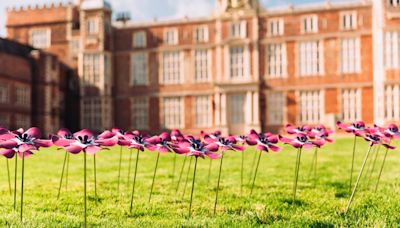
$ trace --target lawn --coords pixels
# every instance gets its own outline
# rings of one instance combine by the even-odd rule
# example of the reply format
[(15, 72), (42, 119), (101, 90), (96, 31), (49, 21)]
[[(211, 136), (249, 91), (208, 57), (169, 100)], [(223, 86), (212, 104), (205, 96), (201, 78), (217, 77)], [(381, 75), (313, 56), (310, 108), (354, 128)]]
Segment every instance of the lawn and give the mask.
[[(350, 210), (346, 216), (343, 212), (349, 197), (348, 188), (352, 143), (351, 138), (340, 138), (335, 143), (325, 147), (319, 152), (318, 179), (316, 186), (308, 178), (313, 151), (304, 151), (302, 159), (296, 206), (291, 203), (294, 169), (296, 154), (295, 150), (285, 145), (282, 153), (263, 153), (255, 188), (252, 197), (248, 197), (250, 191), (249, 178), (254, 152), (251, 148), (245, 151), (245, 185), (242, 196), (240, 190), (241, 152), (227, 152), (224, 160), (219, 203), (216, 216), (212, 215), (219, 164), (219, 160), (212, 161), (212, 173), (209, 183), (207, 179), (209, 160), (199, 159), (193, 205), (193, 218), (187, 218), (191, 184), (190, 177), (184, 197), (183, 183), (178, 192), (175, 191), (178, 173), (181, 167), (184, 157), (178, 156), (174, 182), (172, 172), (174, 154), (162, 154), (151, 203), (148, 203), (149, 191), (157, 153), (147, 151), (140, 154), (135, 201), (133, 213), (129, 214), (129, 205), (132, 180), (128, 187), (129, 150), (124, 149), (123, 154), (120, 194), (117, 190), (118, 165), (119, 161), (119, 147), (97, 153), (97, 169), (98, 199), (94, 198), (93, 177), (93, 156), (88, 156), (88, 191), (89, 196), (88, 211), (88, 222), (89, 226), (116, 227), (228, 226), (240, 227), (247, 226), (269, 226), (290, 227), (309, 226), (313, 227), (338, 226), (352, 227), (379, 226), (397, 226), (400, 222), (400, 200), (398, 174), (400, 162), (398, 149), (389, 153), (387, 162), (378, 193), (374, 192), (377, 169), (368, 189), (367, 179), (362, 179), (360, 189)], [(83, 154), (71, 155), (67, 190), (63, 187), (60, 199), (57, 201), (57, 191), (65, 152), (52, 149), (43, 149), (25, 161), (24, 227), (81, 227), (83, 220)], [(13, 211), (13, 197), (9, 194), (5, 159), (1, 159), (2, 167), (0, 171), (0, 226), (21, 226), (18, 213)], [(359, 140), (356, 161), (356, 176), (368, 146), (366, 142)], [(378, 164), (382, 161), (384, 150), (381, 148)], [(13, 174), (14, 160), (10, 160), (10, 169)], [(18, 181), (18, 204), (19, 206), (20, 183)], [(133, 158), (132, 171), (135, 164)]]

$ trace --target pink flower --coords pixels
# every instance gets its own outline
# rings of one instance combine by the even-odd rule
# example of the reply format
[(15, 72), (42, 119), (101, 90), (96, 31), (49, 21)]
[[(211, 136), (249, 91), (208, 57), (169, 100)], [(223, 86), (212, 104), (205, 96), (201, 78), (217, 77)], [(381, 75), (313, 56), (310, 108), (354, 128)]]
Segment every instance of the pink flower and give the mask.
[(395, 149), (396, 147), (388, 145), (385, 141), (384, 137), (381, 136), (377, 134), (371, 133), (366, 133), (363, 138), (367, 141), (370, 142), (370, 146), (377, 145), (379, 145), (380, 144), (389, 149)]
[(312, 128), (310, 126), (306, 125), (299, 127), (295, 127), (290, 124), (287, 124), (285, 127), (286, 132), (289, 134), (306, 134), (306, 135), (310, 132)]
[(204, 158), (207, 156), (211, 159), (216, 159), (221, 157), (223, 155), (216, 153), (218, 151), (219, 147), (216, 143), (212, 143), (208, 144), (204, 142), (197, 138), (197, 139), (191, 136), (187, 136), (185, 140), (181, 142), (175, 147), (174, 146), (174, 151), (179, 154), (187, 154), (188, 156), (192, 156)]
[(146, 147), (147, 148), (152, 147), (152, 146), (149, 142), (145, 141), (149, 138), (147, 135), (143, 135), (138, 132), (140, 131), (135, 131), (131, 133), (126, 133), (123, 140), (121, 140), (121, 144), (129, 147), (130, 148), (139, 149), (137, 150), (144, 151)]
[(236, 146), (237, 142), (234, 136), (230, 136), (225, 138), (224, 137), (220, 137), (215, 143), (216, 144), (219, 146), (222, 151), (232, 150), (235, 151), (244, 151), (246, 147), (237, 145)]
[(55, 136), (51, 136), (52, 141), (55, 146), (64, 147), (68, 146), (75, 141), (73, 134), (67, 129), (63, 128), (59, 130)]
[(336, 124), (339, 129), (342, 129), (349, 133), (353, 133), (356, 136), (362, 136), (363, 132), (364, 134), (365, 127), (365, 123), (362, 121), (357, 121), (349, 125), (347, 124), (341, 123), (343, 122), (338, 121), (337, 124)]
[(248, 137), (249, 138), (247, 141), (249, 145), (256, 145), (256, 149), (262, 151), (268, 152), (271, 150), (274, 152), (278, 152), (282, 149), (276, 145), (279, 141), (277, 136), (270, 133), (257, 133), (256, 131), (252, 130)]
[(152, 151), (158, 151), (162, 153), (165, 153), (173, 151), (170, 145), (171, 138), (169, 134), (165, 132), (158, 136), (154, 136), (147, 139), (145, 141), (148, 143), (147, 148)]
[(286, 144), (289, 144), (296, 148), (300, 148), (309, 149), (313, 148), (315, 146), (321, 147), (323, 144), (323, 142), (322, 141), (312, 142), (307, 135), (302, 134), (298, 134), (295, 138), (291, 139), (292, 138), (288, 138), (281, 136), (279, 136), (280, 141)]
[(40, 140), (41, 134), (39, 128), (33, 127), (25, 131), (21, 128), (15, 131), (11, 132), (3, 132), (3, 139), (7, 139), (0, 142), (0, 148), (4, 148), (0, 153), (7, 158), (12, 158), (17, 153), (21, 158), (24, 153), (25, 158), (33, 154), (32, 150), (39, 150), (40, 147), (50, 147), (52, 144), (51, 140)]

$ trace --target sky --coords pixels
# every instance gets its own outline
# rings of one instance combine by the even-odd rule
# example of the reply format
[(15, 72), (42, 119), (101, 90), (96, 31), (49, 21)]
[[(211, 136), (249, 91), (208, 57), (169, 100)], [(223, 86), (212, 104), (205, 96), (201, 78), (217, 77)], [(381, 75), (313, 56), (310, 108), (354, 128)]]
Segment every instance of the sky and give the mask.
[[(131, 15), (132, 20), (141, 21), (148, 21), (156, 18), (160, 20), (165, 19), (181, 18), (185, 16), (193, 17), (206, 16), (211, 14), (215, 4), (215, 0), (107, 0), (113, 6), (113, 12), (129, 11)], [(24, 6), (32, 4), (39, 4), (55, 2), (69, 2), (66, 0), (61, 1), (59, 0), (0, 0), (0, 36), (5, 36), (6, 7), (10, 7), (15, 6), (15, 7)], [(267, 8), (269, 7), (292, 4), (300, 4), (314, 2), (320, 2), (325, 0), (261, 0), (263, 6)], [(330, 0), (334, 2), (338, 0)]]

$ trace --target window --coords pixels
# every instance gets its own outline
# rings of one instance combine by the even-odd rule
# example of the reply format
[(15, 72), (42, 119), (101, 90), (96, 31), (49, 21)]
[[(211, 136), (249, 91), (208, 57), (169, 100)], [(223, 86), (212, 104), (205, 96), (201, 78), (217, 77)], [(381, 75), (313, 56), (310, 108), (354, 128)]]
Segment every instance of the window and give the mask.
[(268, 20), (268, 24), (267, 33), (269, 36), (279, 36), (284, 34), (284, 20), (281, 18), (276, 18)]
[(30, 106), (31, 102), (31, 91), (29, 87), (17, 87), (15, 91), (16, 95), (16, 104), (21, 106), (28, 107)]
[(267, 47), (267, 54), (268, 70), (268, 74), (269, 78), (279, 78), (285, 76), (286, 76), (287, 59), (286, 56), (286, 46), (283, 42), (278, 44), (268, 44)]
[(203, 49), (201, 50), (195, 50), (194, 53), (194, 63), (195, 77), (195, 81), (198, 82), (205, 82), (209, 81), (210, 77), (209, 72), (209, 50), (207, 49)]
[(310, 16), (306, 16), (302, 17), (301, 22), (301, 32), (304, 33), (317, 33), (318, 31), (318, 17), (315, 15), (308, 15)]
[(149, 114), (148, 113), (149, 109), (148, 98), (146, 97), (136, 97), (131, 100), (131, 113), (132, 113), (131, 117), (132, 125), (132, 129), (148, 129), (149, 120), (148, 118)]
[(89, 18), (86, 23), (86, 30), (87, 34), (91, 35), (96, 34), (99, 32), (99, 26), (98, 19), (96, 18)]
[(200, 26), (194, 29), (194, 31), (193, 38), (194, 36), (194, 41), (199, 43), (202, 42), (208, 42), (209, 37), (208, 31), (208, 27), (206, 26)]
[(343, 121), (346, 122), (353, 122), (361, 119), (361, 94), (359, 89), (343, 89), (341, 92), (341, 100), (342, 104), (341, 115)]
[(395, 69), (400, 67), (400, 32), (396, 31), (385, 32), (385, 65), (387, 69)]
[(400, 0), (388, 0), (389, 2), (389, 6), (394, 7), (400, 7)]
[(166, 52), (162, 53), (162, 83), (165, 84), (178, 84), (182, 82), (181, 71), (181, 53), (178, 51), (169, 51), (171, 52)]
[(102, 126), (102, 119), (101, 121), (102, 116), (102, 112), (101, 99), (99, 98), (85, 98), (83, 101), (82, 113), (83, 119), (83, 128), (87, 128), (93, 130), (101, 130)]
[(245, 110), (246, 104), (246, 96), (243, 94), (235, 94), (229, 96), (229, 114), (230, 118), (229, 119), (229, 123), (234, 125), (239, 124), (244, 124), (245, 122), (245, 114), (246, 108)]
[(71, 54), (73, 57), (77, 57), (80, 51), (80, 40), (78, 39), (72, 39), (70, 44), (71, 46), (70, 45), (71, 49)]
[(248, 79), (248, 59), (248, 55), (247, 51), (244, 46), (235, 46), (229, 48), (229, 79), (239, 80)]
[(27, 129), (31, 127), (31, 122), (30, 117), (31, 116), (27, 115), (16, 114), (15, 117), (15, 122), (16, 128), (20, 128)]
[(323, 99), (321, 91), (317, 90), (315, 91), (301, 91), (299, 94), (299, 110), (300, 118), (299, 118), (301, 123), (306, 124), (304, 123), (313, 124), (319, 123), (322, 121), (323, 107)]
[(298, 54), (299, 59), (298, 63), (299, 75), (302, 76), (309, 76), (322, 74), (323, 61), (322, 52), (323, 54), (322, 47), (322, 43), (319, 41), (306, 41), (304, 42), (300, 42), (299, 45), (299, 56)]
[(9, 115), (4, 113), (0, 113), (0, 127), (10, 127), (10, 117)]
[(171, 129), (179, 128), (183, 128), (184, 125), (183, 114), (184, 111), (181, 97), (167, 97), (163, 99), (163, 112), (164, 116), (163, 118), (164, 124), (164, 128)]
[(341, 22), (340, 26), (342, 30), (352, 30), (357, 28), (357, 12), (355, 11), (348, 11), (350, 12), (345, 12), (341, 13)]
[(230, 26), (230, 34), (232, 38), (246, 38), (247, 36), (247, 34), (246, 21), (242, 21), (240, 22), (232, 22)]
[(199, 96), (195, 97), (195, 108), (194, 112), (195, 116), (195, 126), (198, 127), (211, 127), (212, 123), (212, 119), (211, 101), (209, 96)]
[(50, 47), (51, 43), (51, 30), (49, 29), (33, 29), (35, 30), (31, 30), (30, 37), (30, 43), (33, 47), (37, 48), (42, 49)]
[(271, 92), (266, 95), (267, 101), (267, 105), (268, 125), (279, 125), (283, 124), (284, 120), (284, 108), (286, 103), (284, 95), (284, 93), (280, 92)]
[(355, 73), (360, 71), (360, 40), (357, 38), (346, 38), (341, 40), (341, 72), (344, 73)]
[(100, 81), (100, 60), (101, 55), (99, 54), (84, 54), (83, 61), (83, 74), (84, 84), (93, 86), (98, 84)]
[(164, 36), (164, 40), (165, 44), (170, 45), (174, 45), (178, 44), (178, 33), (177, 29), (168, 29), (167, 31), (166, 29)]
[(138, 48), (142, 48), (146, 47), (146, 32), (142, 31), (138, 32), (135, 32), (133, 35), (133, 47)]
[(0, 103), (8, 103), (9, 101), (9, 87), (6, 85), (0, 85)]
[(385, 106), (385, 119), (388, 121), (399, 121), (400, 119), (400, 85), (396, 84), (397, 85), (386, 85), (385, 88), (385, 100), (384, 98)]
[(133, 55), (132, 53), (132, 58), (131, 62), (132, 66), (131, 85), (146, 85), (148, 82), (148, 57), (146, 53), (134, 53)]

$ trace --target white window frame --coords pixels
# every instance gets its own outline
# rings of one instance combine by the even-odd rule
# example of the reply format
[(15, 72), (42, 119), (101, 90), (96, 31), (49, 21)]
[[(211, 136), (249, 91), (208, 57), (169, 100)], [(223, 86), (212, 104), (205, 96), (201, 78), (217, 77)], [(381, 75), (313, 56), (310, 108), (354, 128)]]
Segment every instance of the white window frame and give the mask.
[(103, 74), (102, 71), (103, 67), (100, 66), (103, 64), (103, 55), (99, 53), (84, 53), (83, 56), (82, 63), (82, 67), (83, 75), (82, 73), (83, 80), (83, 84), (86, 85), (93, 86), (97, 86), (101, 84)]
[(193, 36), (194, 42), (199, 43), (208, 42), (209, 40), (209, 29), (207, 25), (202, 25), (194, 28), (193, 32)]
[(271, 79), (276, 78), (286, 78), (287, 76), (287, 58), (286, 43), (282, 42), (284, 43), (270, 43), (266, 45), (266, 52), (267, 74), (267, 78)]
[(94, 35), (99, 33), (99, 19), (95, 17), (91, 17), (87, 19), (86, 22), (85, 27), (86, 25), (86, 33), (89, 35)]
[[(36, 28), (30, 30), (30, 46), (31, 44), (34, 48), (43, 49), (47, 48), (51, 46), (51, 29), (49, 28)], [(38, 37), (33, 37), (36, 35)]]
[(300, 124), (321, 124), (324, 120), (324, 90), (303, 90), (298, 92), (298, 96), (297, 97), (299, 114), (298, 119)]
[(0, 113), (0, 127), (4, 127), (9, 128), (10, 126), (10, 117), (9, 113)]
[(357, 11), (346, 11), (340, 13), (340, 29), (343, 30), (353, 30), (357, 29), (358, 25), (358, 18)]
[(345, 38), (341, 39), (340, 44), (341, 53), (340, 58), (341, 62), (340, 67), (340, 72), (343, 74), (359, 73), (361, 70), (361, 49), (360, 38), (358, 37), (347, 37), (349, 38)]
[(15, 104), (19, 106), (28, 107), (30, 107), (31, 103), (31, 88), (27, 86), (16, 86), (15, 89)]
[(167, 45), (177, 45), (179, 42), (178, 29), (176, 28), (166, 28), (164, 32), (164, 43)]
[(2, 104), (9, 103), (10, 94), (10, 90), (8, 85), (6, 84), (2, 84), (4, 85), (0, 85), (0, 103)]
[[(102, 101), (100, 97), (93, 97), (89, 98), (83, 98), (81, 102), (82, 106), (81, 105), (82, 125), (85, 129), (86, 128), (93, 130), (101, 130), (103, 121), (102, 122), (103, 113), (103, 109)], [(109, 112), (104, 112), (104, 114), (105, 114)]]
[[(135, 52), (131, 54), (131, 68), (130, 85), (134, 86), (139, 85), (137, 86), (143, 85), (147, 85), (149, 84), (148, 69), (148, 53), (144, 52)], [(139, 62), (142, 61), (144, 62)]]
[(131, 98), (131, 129), (136, 130), (145, 130), (149, 129), (149, 98), (147, 97), (133, 97), (135, 98)]
[(184, 97), (181, 97), (178, 96), (174, 97), (163, 97), (162, 100), (162, 111), (163, 115), (162, 119), (163, 127), (166, 129), (179, 129), (184, 128), (185, 123), (184, 108)]
[(278, 91), (270, 91), (266, 93), (267, 111), (267, 125), (271, 126), (284, 124), (285, 120), (286, 95), (284, 92)]
[(386, 31), (384, 34), (384, 39), (385, 45), (384, 44), (385, 55), (384, 53), (385, 64), (384, 64), (386, 69), (399, 69), (400, 67), (400, 31)]
[(388, 121), (400, 121), (400, 85), (398, 84), (395, 84), (391, 85), (386, 85), (384, 89), (384, 103), (385, 110), (384, 111), (385, 120)]
[[(194, 78), (194, 82), (198, 83), (205, 82), (210, 82), (211, 80), (211, 50), (209, 49), (194, 49), (193, 52), (193, 60)], [(201, 56), (198, 55), (201, 53)]]
[(15, 117), (15, 122), (16, 128), (20, 128), (27, 129), (30, 127), (31, 127), (31, 120), (30, 115), (16, 114)]
[(134, 48), (145, 48), (147, 45), (147, 41), (146, 32), (144, 31), (137, 31), (133, 33), (132, 43)]
[(183, 60), (183, 52), (181, 51), (166, 51), (160, 53), (161, 63), (161, 73), (160, 84), (168, 85), (175, 84), (182, 84), (183, 82), (183, 69), (184, 71), (183, 65), (184, 61)]
[(361, 89), (357, 88), (344, 88), (346, 89), (341, 89), (341, 117), (343, 122), (354, 122), (362, 119), (361, 102)]
[(270, 18), (272, 19), (268, 19), (267, 24), (267, 34), (269, 37), (278, 36), (284, 35), (284, 19), (282, 18)]
[(246, 112), (252, 111), (245, 108), (248, 107), (247, 104), (246, 94), (244, 93), (238, 93), (236, 94), (230, 94), (228, 95), (229, 103), (229, 123), (232, 125), (242, 125), (246, 124)]
[(298, 65), (297, 66), (298, 71), (297, 74), (301, 77), (313, 76), (324, 75), (324, 44), (323, 40), (310, 40), (308, 41), (302, 41), (297, 44), (298, 55), (297, 56), (297, 61)]
[(202, 95), (200, 96), (194, 96), (194, 105), (193, 110), (195, 119), (194, 123), (195, 127), (200, 128), (207, 128), (212, 126), (212, 104), (211, 97), (208, 95)]
[(302, 16), (300, 22), (301, 20), (301, 33), (305, 34), (310, 33), (317, 33), (318, 31), (318, 16), (316, 15), (304, 15), (306, 16)]
[(388, 3), (389, 7), (398, 8), (400, 7), (400, 0), (388, 0)]
[(233, 38), (241, 38), (243, 39), (247, 37), (247, 23), (244, 19), (243, 21), (235, 21), (231, 22), (230, 27), (230, 37)]
[[(250, 64), (249, 60), (250, 58), (249, 49), (248, 45), (232, 45), (226, 47), (226, 78), (227, 80), (238, 81), (246, 81), (250, 80)], [(239, 52), (235, 53), (233, 53), (234, 48), (235, 49), (243, 49), (242, 56), (242, 57), (238, 56), (234, 56), (240, 54)], [(240, 62), (238, 58), (242, 59), (242, 63), (238, 63)], [(236, 63), (236, 65), (233, 64)], [(236, 72), (235, 74), (233, 73)]]

